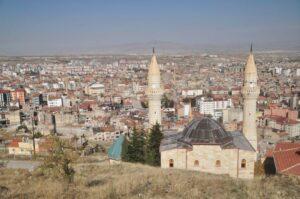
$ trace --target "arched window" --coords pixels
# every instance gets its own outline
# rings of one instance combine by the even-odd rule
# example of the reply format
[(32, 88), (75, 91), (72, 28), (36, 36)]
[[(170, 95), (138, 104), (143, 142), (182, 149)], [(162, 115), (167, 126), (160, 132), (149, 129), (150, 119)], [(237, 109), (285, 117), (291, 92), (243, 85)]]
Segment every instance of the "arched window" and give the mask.
[(199, 161), (197, 160), (194, 161), (194, 166), (198, 167), (199, 165)]
[(244, 159), (242, 159), (241, 164), (241, 168), (246, 168), (246, 160)]
[(171, 159), (169, 161), (169, 166), (170, 168), (174, 167), (174, 161), (175, 160)]
[(219, 160), (217, 160), (215, 164), (216, 167), (221, 167), (221, 161)]

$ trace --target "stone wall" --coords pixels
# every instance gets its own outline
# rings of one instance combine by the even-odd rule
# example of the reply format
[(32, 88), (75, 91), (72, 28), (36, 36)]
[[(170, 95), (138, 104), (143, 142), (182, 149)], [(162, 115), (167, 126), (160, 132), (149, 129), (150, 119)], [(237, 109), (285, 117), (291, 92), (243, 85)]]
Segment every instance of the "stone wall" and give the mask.
[[(253, 178), (254, 174), (254, 162), (256, 158), (256, 152), (245, 151), (236, 149), (228, 149), (222, 150), (219, 145), (194, 145), (193, 150), (179, 149), (174, 149), (161, 152), (161, 168), (170, 168), (170, 160), (172, 159), (174, 163), (174, 168), (182, 169), (195, 170), (211, 173), (218, 174), (227, 174), (232, 177), (247, 178)], [(242, 159), (246, 159), (246, 163), (245, 168), (241, 168)], [(217, 165), (216, 161), (220, 161), (220, 165)]]

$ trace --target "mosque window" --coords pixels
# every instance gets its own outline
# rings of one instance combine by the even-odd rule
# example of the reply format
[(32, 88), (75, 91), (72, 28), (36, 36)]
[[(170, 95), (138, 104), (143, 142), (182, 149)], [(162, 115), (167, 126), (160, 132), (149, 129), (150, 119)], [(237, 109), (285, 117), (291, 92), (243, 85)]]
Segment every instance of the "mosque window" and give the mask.
[(169, 161), (169, 167), (172, 168), (174, 167), (174, 161), (175, 160), (171, 159)]
[(199, 161), (197, 160), (194, 161), (194, 166), (197, 167), (199, 166)]
[(244, 159), (242, 159), (241, 164), (241, 168), (246, 168), (246, 160)]
[(219, 160), (217, 160), (215, 166), (217, 167), (221, 167), (221, 161)]

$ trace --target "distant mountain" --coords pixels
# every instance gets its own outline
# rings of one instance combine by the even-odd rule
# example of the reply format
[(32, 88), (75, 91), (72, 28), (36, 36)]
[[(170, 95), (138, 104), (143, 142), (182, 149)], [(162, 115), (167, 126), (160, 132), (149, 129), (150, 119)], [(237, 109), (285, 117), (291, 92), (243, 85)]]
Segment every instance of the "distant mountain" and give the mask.
[[(100, 43), (87, 44), (81, 47), (75, 46), (64, 46), (57, 50), (50, 50), (46, 48), (38, 51), (28, 49), (28, 52), (22, 52), (21, 50), (17, 52), (12, 52), (0, 50), (1, 55), (6, 56), (39, 55), (68, 55), (91, 54), (152, 54), (152, 49), (154, 46), (159, 54), (173, 55), (180, 54), (210, 53), (227, 53), (246, 52), (249, 50), (251, 41), (248, 43), (235, 43), (219, 44), (203, 43), (187, 44), (174, 42), (164, 41), (150, 41), (148, 42), (142, 42), (130, 43), (115, 45), (104, 45)], [(300, 52), (300, 41), (296, 42), (254, 42), (253, 44), (256, 52), (287, 52), (294, 51)]]
[(140, 54), (148, 54), (152, 53), (152, 48), (154, 47), (159, 53), (166, 54), (182, 53), (191, 51), (191, 50), (188, 45), (183, 44), (179, 43), (162, 41), (152, 41), (154, 42), (135, 43), (131, 43), (116, 45), (108, 46), (104, 49), (102, 49), (104, 52), (109, 53), (113, 53)]
[[(247, 43), (233, 44), (186, 44), (173, 42), (161, 41), (151, 41), (153, 42), (137, 43), (132, 43), (117, 45), (108, 46), (100, 50), (100, 51), (104, 53), (121, 54), (150, 54), (152, 51), (152, 47), (155, 47), (157, 51), (161, 54), (188, 54), (208, 52), (246, 52), (249, 50), (251, 42)], [(275, 52), (284, 51), (300, 51), (300, 42), (297, 43), (293, 42), (278, 42), (274, 43), (253, 43), (255, 51), (277, 51)]]

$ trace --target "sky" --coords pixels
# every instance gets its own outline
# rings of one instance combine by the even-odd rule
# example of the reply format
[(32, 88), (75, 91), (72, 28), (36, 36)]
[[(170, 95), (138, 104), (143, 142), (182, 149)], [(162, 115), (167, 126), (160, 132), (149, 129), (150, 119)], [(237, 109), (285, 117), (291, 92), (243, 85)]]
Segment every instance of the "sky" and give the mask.
[(283, 45), (300, 47), (300, 0), (166, 0), (34, 0), (0, 0), (0, 55), (16, 55), (74, 53), (81, 53), (102, 51), (109, 47), (134, 43), (145, 43), (155, 41), (168, 42), (189, 45), (212, 45), (217, 48), (226, 46), (245, 45), (251, 42), (260, 46), (279, 48)]

